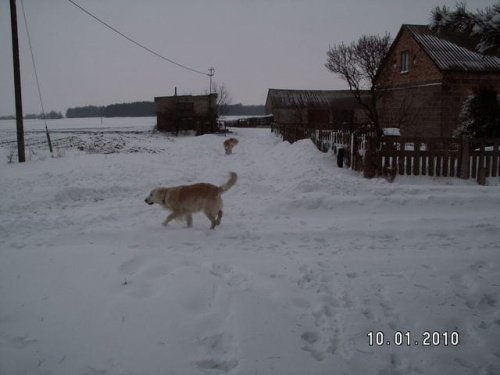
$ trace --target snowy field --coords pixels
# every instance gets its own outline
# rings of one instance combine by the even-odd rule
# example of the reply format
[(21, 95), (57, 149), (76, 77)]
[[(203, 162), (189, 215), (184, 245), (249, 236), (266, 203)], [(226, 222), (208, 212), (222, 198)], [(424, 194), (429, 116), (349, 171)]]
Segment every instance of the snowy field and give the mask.
[[(335, 375), (472, 374), (491, 375), (500, 373), (500, 179), (489, 179), (486, 186), (453, 178), (399, 177), (391, 184), (382, 179), (365, 179), (350, 170), (337, 168), (333, 155), (319, 152), (309, 140), (284, 144), (267, 129), (231, 129), (240, 141), (230, 156), (224, 155), (222, 135), (174, 138), (151, 132), (155, 118), (128, 119), (87, 119), (48, 121), (57, 151), (55, 157), (49, 157), (41, 121), (26, 121), (27, 163), (7, 163), (15, 142), (15, 121), (0, 121), (0, 374), (154, 375), (224, 374)], [(147, 206), (144, 201), (152, 188), (205, 181), (219, 185), (228, 180), (228, 170), (238, 173), (238, 183), (224, 194), (224, 215), (221, 225), (212, 231), (205, 215), (196, 213), (192, 229), (175, 220), (167, 227), (160, 226), (167, 213), (158, 206)]]

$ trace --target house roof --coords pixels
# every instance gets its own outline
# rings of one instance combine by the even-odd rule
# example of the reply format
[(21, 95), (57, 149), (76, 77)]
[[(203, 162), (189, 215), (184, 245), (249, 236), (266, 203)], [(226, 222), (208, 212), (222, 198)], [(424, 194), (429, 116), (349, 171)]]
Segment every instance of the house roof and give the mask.
[(299, 90), (277, 89), (269, 89), (268, 93), (267, 102), (269, 102), (273, 108), (319, 108), (330, 107), (338, 100), (355, 100), (353, 96), (349, 90)]
[(489, 56), (480, 54), (474, 50), (479, 41), (475, 38), (461, 32), (439, 31), (432, 30), (426, 25), (403, 25), (400, 32), (395, 42), (396, 43), (401, 32), (405, 28), (409, 31), (415, 40), (435, 64), (441, 71), (466, 71), (481, 72), (500, 71), (500, 56)]

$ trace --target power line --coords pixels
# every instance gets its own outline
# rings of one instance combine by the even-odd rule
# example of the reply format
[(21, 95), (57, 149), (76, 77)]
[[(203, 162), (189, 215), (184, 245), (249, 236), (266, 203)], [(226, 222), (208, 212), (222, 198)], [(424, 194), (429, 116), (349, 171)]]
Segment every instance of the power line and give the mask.
[(47, 115), (44, 108), (42, 97), (41, 90), (38, 77), (35, 61), (29, 30), (25, 11), (24, 6), (23, 0), (21, 0), (21, 6), (24, 20), (27, 34), (28, 42), (30, 50), (32, 61), (36, 82), (38, 90), (39, 98), (42, 111), (42, 114), (45, 125), (46, 130), (46, 134), (50, 152), (52, 155), (53, 150), (49, 132), (46, 119)]
[(73, 1), (71, 0), (67, 0), (72, 4), (108, 28), (121, 36), (136, 45), (154, 55), (175, 65), (190, 71), (207, 76), (208, 74), (189, 67), (185, 65), (176, 62), (157, 53), (148, 48), (127, 36), (113, 27), (108, 24), (97, 17)]
[(44, 114), (45, 114), (41, 91), (35, 62), (30, 35), (26, 16), (24, 6), (23, 0), (21, 0), (21, 6), (27, 34), (28, 43), (30, 50), (33, 67), (38, 91), (39, 99), (43, 115)]

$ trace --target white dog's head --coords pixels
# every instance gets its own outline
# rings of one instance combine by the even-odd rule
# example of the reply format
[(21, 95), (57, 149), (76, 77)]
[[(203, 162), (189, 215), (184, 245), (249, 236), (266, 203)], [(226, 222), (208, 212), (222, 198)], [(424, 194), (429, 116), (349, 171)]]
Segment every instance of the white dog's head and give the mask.
[(145, 199), (145, 202), (149, 205), (151, 205), (155, 203), (158, 204), (165, 204), (165, 200), (167, 195), (168, 188), (156, 188), (151, 191), (151, 192), (149, 196)]

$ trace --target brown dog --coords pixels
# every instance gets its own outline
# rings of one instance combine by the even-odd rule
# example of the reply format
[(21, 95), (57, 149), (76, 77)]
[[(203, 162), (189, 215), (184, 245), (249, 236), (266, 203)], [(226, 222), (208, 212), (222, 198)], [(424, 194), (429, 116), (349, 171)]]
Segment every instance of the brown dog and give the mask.
[(232, 148), (240, 142), (235, 138), (230, 138), (226, 140), (225, 140), (223, 144), (224, 146), (226, 156), (227, 155), (232, 154)]
[(185, 216), (188, 228), (192, 226), (192, 213), (203, 210), (211, 222), (211, 229), (214, 229), (216, 225), (220, 225), (223, 212), (222, 211), (223, 203), (220, 195), (235, 185), (238, 175), (234, 172), (229, 172), (230, 176), (229, 180), (224, 184), (219, 187), (208, 183), (198, 183), (191, 185), (185, 185), (173, 187), (161, 187), (152, 190), (150, 194), (144, 201), (150, 205), (156, 203), (172, 212), (167, 217), (161, 225), (166, 226), (169, 222), (175, 218), (181, 218)]

